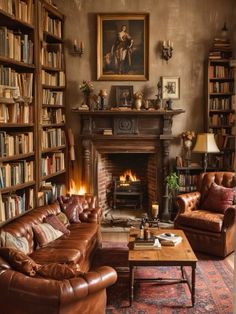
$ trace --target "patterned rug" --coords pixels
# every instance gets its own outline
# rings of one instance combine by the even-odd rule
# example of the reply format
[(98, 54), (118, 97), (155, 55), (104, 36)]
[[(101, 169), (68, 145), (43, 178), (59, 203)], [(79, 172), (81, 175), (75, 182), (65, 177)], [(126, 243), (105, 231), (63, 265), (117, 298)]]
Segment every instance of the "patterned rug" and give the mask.
[[(103, 247), (98, 253), (95, 266), (102, 265), (109, 265), (115, 267), (118, 273), (118, 282), (107, 290), (108, 297), (107, 314), (114, 314), (118, 313), (131, 314), (171, 314), (186, 313), (203, 314), (207, 313), (216, 314), (229, 314), (233, 313), (232, 299), (233, 289), (233, 270), (227, 262), (223, 260), (219, 260), (205, 255), (199, 254), (196, 272), (196, 302), (194, 308), (191, 308), (191, 296), (187, 284), (182, 283), (167, 285), (160, 285), (156, 283), (136, 283), (134, 291), (134, 300), (131, 308), (129, 305), (129, 293), (128, 286), (129, 278), (127, 258), (127, 243), (104, 242)], [(172, 278), (180, 277), (181, 273), (178, 267), (142, 267), (135, 269), (135, 278), (174, 277)]]

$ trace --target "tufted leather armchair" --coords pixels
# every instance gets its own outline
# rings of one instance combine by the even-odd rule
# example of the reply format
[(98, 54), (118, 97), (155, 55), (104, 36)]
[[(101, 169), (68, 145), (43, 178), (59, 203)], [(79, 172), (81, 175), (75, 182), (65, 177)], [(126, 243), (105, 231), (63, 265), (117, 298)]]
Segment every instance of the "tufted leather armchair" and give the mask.
[(234, 172), (209, 172), (200, 174), (197, 179), (197, 190), (198, 191), (180, 195), (175, 199), (179, 210), (174, 223), (176, 228), (183, 229), (191, 245), (194, 250), (218, 256), (223, 258), (234, 251), (235, 224), (236, 208), (234, 204), (223, 213), (215, 212), (201, 208), (204, 201), (213, 182), (221, 186), (231, 188), (236, 186), (236, 177)]

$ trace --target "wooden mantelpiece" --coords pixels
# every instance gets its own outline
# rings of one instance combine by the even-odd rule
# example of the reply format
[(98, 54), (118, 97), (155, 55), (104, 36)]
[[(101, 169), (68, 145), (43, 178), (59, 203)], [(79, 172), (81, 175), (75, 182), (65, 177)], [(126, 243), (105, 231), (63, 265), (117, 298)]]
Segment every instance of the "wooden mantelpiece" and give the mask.
[[(123, 110), (85, 111), (73, 110), (78, 116), (80, 124), (80, 132), (79, 136), (82, 144), (82, 157), (83, 181), (87, 187), (90, 193), (97, 193), (97, 163), (98, 153), (154, 153), (160, 161), (157, 170), (161, 174), (160, 182), (164, 182), (164, 179), (169, 171), (169, 149), (171, 140), (175, 138), (172, 134), (173, 117), (186, 111), (182, 110), (161, 111), (155, 110), (150, 111), (142, 110)], [(166, 202), (168, 201), (163, 186), (157, 188), (162, 191), (162, 216), (168, 215)], [(104, 135), (103, 132), (108, 129), (112, 130), (112, 135)]]

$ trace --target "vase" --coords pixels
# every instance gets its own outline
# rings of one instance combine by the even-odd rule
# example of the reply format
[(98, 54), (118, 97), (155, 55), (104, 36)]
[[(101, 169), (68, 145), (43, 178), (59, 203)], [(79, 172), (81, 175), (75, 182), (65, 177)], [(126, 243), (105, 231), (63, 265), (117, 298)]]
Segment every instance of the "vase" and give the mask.
[(142, 99), (136, 99), (135, 102), (135, 108), (138, 110), (140, 110), (142, 105)]

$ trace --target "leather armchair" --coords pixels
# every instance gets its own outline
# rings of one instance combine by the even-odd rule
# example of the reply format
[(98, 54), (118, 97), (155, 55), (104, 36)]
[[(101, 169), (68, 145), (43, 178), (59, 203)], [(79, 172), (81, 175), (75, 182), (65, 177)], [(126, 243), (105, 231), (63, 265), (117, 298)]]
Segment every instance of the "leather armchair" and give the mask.
[(236, 209), (235, 205), (228, 207), (224, 212), (212, 211), (205, 209), (207, 208), (202, 209), (203, 204), (214, 181), (218, 185), (229, 188), (232, 188), (236, 186), (236, 180), (235, 173), (231, 172), (209, 172), (200, 174), (197, 179), (197, 191), (177, 196), (176, 201), (178, 208), (178, 213), (174, 221), (175, 228), (183, 229), (193, 249), (197, 251), (218, 256), (223, 258), (234, 251), (235, 245), (234, 241), (235, 233), (235, 223)]

